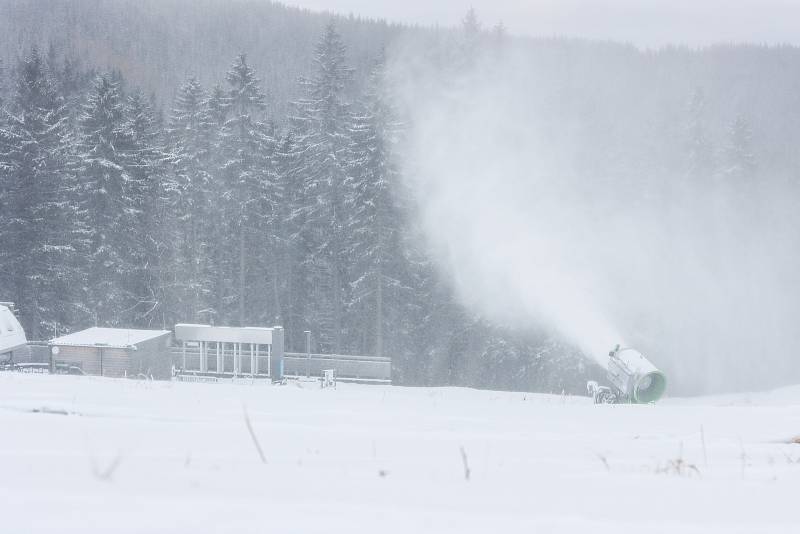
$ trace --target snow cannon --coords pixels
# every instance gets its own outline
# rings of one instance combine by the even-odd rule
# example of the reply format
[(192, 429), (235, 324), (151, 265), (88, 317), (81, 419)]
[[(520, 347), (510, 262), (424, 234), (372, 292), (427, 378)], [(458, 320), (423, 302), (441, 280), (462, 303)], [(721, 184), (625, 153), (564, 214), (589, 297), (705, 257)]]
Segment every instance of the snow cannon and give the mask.
[(587, 385), (587, 389), (596, 404), (607, 403), (627, 403), (642, 404), (653, 403), (660, 399), (666, 388), (666, 376), (638, 351), (631, 348), (621, 348), (618, 344), (609, 354), (607, 377), (611, 387), (601, 386), (592, 380)]

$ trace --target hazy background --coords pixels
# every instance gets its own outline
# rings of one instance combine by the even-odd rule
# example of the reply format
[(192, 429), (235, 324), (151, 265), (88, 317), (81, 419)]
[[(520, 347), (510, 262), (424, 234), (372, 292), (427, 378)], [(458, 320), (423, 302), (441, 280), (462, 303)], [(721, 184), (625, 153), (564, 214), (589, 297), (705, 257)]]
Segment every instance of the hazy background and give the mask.
[(450, 26), (457, 25), (467, 9), (474, 6), (489, 27), (500, 21), (514, 34), (533, 36), (561, 36), (629, 42), (644, 47), (683, 44), (694, 46), (738, 42), (775, 44), (800, 43), (800, 3), (789, 0), (482, 0), (408, 0), (401, 2), (390, 0), (289, 0), (288, 4), (316, 10), (326, 10), (413, 24)]
[(549, 59), (527, 44), (485, 37), (459, 47), (444, 65), (428, 44), (411, 42), (389, 54), (392, 79), (388, 89), (399, 95), (400, 108), (410, 117), (404, 175), (412, 184), (431, 253), (464, 304), (493, 321), (523, 331), (533, 325), (547, 325), (602, 365), (614, 344), (638, 347), (669, 374), (673, 391), (742, 389), (797, 378), (798, 332), (795, 323), (800, 310), (800, 255), (798, 251), (797, 179), (756, 156), (751, 120), (758, 122), (759, 136), (766, 135), (765, 109), (754, 110), (752, 97), (730, 101), (741, 80), (719, 86), (712, 98), (726, 101), (727, 128), (711, 135), (703, 78), (683, 73), (684, 102), (669, 102), (652, 70), (640, 74), (594, 57), (599, 76), (552, 67), (562, 62), (593, 62), (574, 50)]

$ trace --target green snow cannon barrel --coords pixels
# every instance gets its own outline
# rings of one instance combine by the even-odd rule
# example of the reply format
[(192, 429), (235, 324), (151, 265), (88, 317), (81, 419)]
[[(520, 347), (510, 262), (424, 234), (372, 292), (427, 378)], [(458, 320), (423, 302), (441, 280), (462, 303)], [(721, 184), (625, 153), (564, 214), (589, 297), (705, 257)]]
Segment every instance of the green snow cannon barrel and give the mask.
[(658, 401), (664, 393), (666, 388), (666, 376), (659, 370), (637, 350), (628, 348), (621, 348), (618, 344), (617, 347), (609, 353), (608, 378), (621, 401), (642, 404), (652, 403)]

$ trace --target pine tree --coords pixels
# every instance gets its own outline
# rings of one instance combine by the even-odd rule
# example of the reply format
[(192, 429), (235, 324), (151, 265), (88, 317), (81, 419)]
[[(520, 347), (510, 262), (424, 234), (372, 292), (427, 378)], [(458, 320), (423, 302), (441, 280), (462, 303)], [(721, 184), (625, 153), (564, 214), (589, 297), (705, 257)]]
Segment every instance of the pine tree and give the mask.
[(6, 74), (4, 64), (2, 58), (0, 58), (0, 108), (2, 108), (5, 102), (6, 96)]
[(128, 97), (124, 107), (123, 136), (130, 142), (129, 153), (125, 159), (128, 174), (130, 178), (128, 191), (131, 201), (131, 209), (135, 210), (135, 247), (132, 251), (129, 259), (132, 263), (128, 280), (131, 292), (137, 299), (132, 318), (133, 324), (145, 326), (171, 324), (175, 316), (171, 303), (175, 298), (175, 272), (172, 252), (176, 235), (172, 222), (175, 212), (174, 208), (176, 188), (174, 179), (167, 172), (167, 157), (157, 118), (146, 98), (137, 90)]
[(465, 36), (468, 41), (477, 41), (482, 30), (481, 24), (478, 18), (476, 10), (471, 6), (462, 20), (462, 30)]
[(242, 327), (248, 319), (248, 295), (254, 287), (248, 284), (248, 273), (252, 271), (254, 256), (265, 253), (267, 243), (258, 239), (271, 231), (271, 219), (274, 212), (274, 203), (279, 201), (279, 196), (272, 186), (275, 182), (271, 159), (274, 152), (274, 142), (266, 124), (258, 120), (257, 114), (262, 113), (266, 107), (266, 98), (259, 86), (260, 82), (247, 62), (245, 54), (240, 54), (225, 77), (230, 88), (225, 103), (230, 114), (221, 131), (221, 152), (225, 158), (221, 169), (226, 189), (224, 200), (226, 219), (223, 223), (229, 236), (236, 236), (236, 246), (230, 248), (231, 255), (239, 260), (229, 277), (236, 280), (233, 292), (238, 306), (237, 320)]
[(230, 239), (225, 223), (227, 219), (225, 199), (227, 194), (227, 185), (223, 179), (222, 167), (227, 159), (223, 145), (223, 130), (228, 118), (230, 107), (226, 92), (220, 84), (215, 84), (207, 101), (211, 130), (209, 163), (207, 168), (212, 169), (214, 177), (212, 187), (214, 202), (208, 217), (213, 227), (210, 249), (211, 261), (209, 277), (212, 283), (208, 309), (202, 310), (212, 324), (218, 323), (225, 324), (228, 319), (226, 312), (227, 305), (231, 300), (229, 274), (234, 269), (228, 247)]
[(65, 108), (46, 72), (44, 62), (35, 48), (17, 67), (13, 90), (0, 135), (0, 240), (0, 284), (19, 305), (23, 325), (30, 338), (40, 339), (62, 326), (69, 326), (74, 319), (73, 298), (70, 289), (76, 281), (76, 273), (71, 269), (77, 237), (75, 233), (75, 206), (69, 202), (74, 192), (74, 184), (67, 171), (70, 136)]
[(352, 290), (350, 306), (359, 308), (363, 312), (353, 314), (355, 329), (368, 332), (375, 342), (359, 349), (363, 352), (373, 350), (375, 355), (382, 356), (384, 349), (384, 332), (392, 316), (391, 324), (400, 324), (398, 310), (389, 308), (400, 300), (399, 294), (408, 290), (407, 274), (403, 255), (401, 234), (403, 223), (399, 198), (400, 178), (393, 152), (399, 129), (391, 103), (383, 94), (384, 70), (381, 64), (373, 72), (365, 101), (354, 118), (351, 135), (351, 160), (349, 169), (351, 196), (348, 200), (347, 214), (348, 263), (351, 267), (350, 277)]
[(124, 128), (125, 117), (123, 99), (118, 82), (108, 74), (96, 77), (79, 117), (78, 157), (76, 172), (80, 179), (80, 195), (86, 233), (88, 267), (87, 310), (98, 324), (126, 324), (131, 318), (131, 312), (138, 304), (137, 296), (132, 290), (129, 280), (136, 275), (135, 255), (138, 245), (131, 229), (135, 229), (140, 218), (142, 199), (138, 196), (143, 187), (138, 176), (131, 173), (131, 158), (133, 142), (129, 131)]
[(260, 182), (260, 198), (257, 208), (260, 242), (263, 246), (256, 243), (256, 250), (260, 251), (257, 271), (255, 279), (262, 288), (265, 304), (260, 313), (254, 317), (262, 323), (275, 324), (282, 324), (284, 313), (285, 285), (283, 281), (288, 271), (286, 264), (288, 248), (287, 243), (287, 221), (290, 216), (291, 207), (287, 201), (287, 185), (283, 173), (283, 150), (287, 139), (280, 139), (274, 123), (270, 122), (264, 125), (262, 136), (262, 176)]
[(756, 170), (756, 160), (753, 148), (753, 132), (749, 121), (740, 115), (735, 119), (730, 128), (728, 144), (725, 149), (724, 158), (725, 162), (724, 177), (726, 181), (734, 186), (746, 187), (750, 186), (755, 178)]
[(344, 232), (346, 220), (346, 204), (349, 194), (346, 181), (349, 149), (348, 104), (343, 96), (353, 72), (345, 63), (345, 48), (333, 22), (330, 21), (315, 49), (316, 76), (303, 82), (305, 97), (295, 103), (296, 113), (293, 120), (297, 151), (295, 175), (302, 178), (302, 190), (294, 217), (303, 258), (303, 283), (308, 286), (307, 305), (302, 313), (309, 328), (316, 333), (317, 346), (323, 351), (339, 352), (342, 346), (342, 317), (346, 294), (346, 270)]
[(698, 88), (693, 94), (689, 106), (688, 148), (689, 164), (688, 176), (694, 181), (701, 179), (708, 180), (712, 174), (714, 164), (712, 146), (707, 134), (705, 113), (706, 109), (706, 103), (703, 91)]
[(300, 247), (293, 237), (299, 234), (299, 221), (294, 215), (295, 207), (300, 205), (302, 194), (302, 181), (300, 176), (296, 174), (298, 168), (297, 161), (299, 154), (295, 137), (291, 131), (278, 140), (274, 157), (274, 164), (276, 184), (281, 194), (281, 202), (276, 205), (276, 234), (273, 247), (274, 262), (273, 273), (273, 291), (276, 301), (275, 314), (279, 324), (283, 324), (286, 334), (287, 346), (300, 346), (303, 341), (300, 337), (306, 326), (299, 311), (297, 295), (303, 291), (299, 283), (298, 273), (302, 272), (298, 267), (302, 260)]
[(508, 38), (508, 30), (505, 24), (501, 20), (492, 27), (491, 34), (493, 40), (495, 44), (503, 45)]
[(178, 224), (176, 297), (181, 305), (178, 312), (185, 320), (202, 321), (213, 305), (214, 277), (213, 251), (215, 244), (215, 220), (216, 204), (212, 201), (218, 197), (211, 153), (217, 126), (212, 122), (209, 98), (196, 78), (191, 77), (180, 87), (169, 122), (169, 132), (176, 189), (175, 194), (175, 214)]
[(468, 67), (473, 65), (480, 51), (480, 48), (483, 29), (476, 12), (474, 8), (470, 8), (462, 20), (461, 29), (461, 41), (460, 43), (461, 51), (458, 64)]
[(230, 107), (228, 99), (223, 88), (217, 83), (212, 89), (212, 91), (207, 103), (209, 116), (212, 123), (219, 128), (222, 128), (226, 121), (229, 113)]

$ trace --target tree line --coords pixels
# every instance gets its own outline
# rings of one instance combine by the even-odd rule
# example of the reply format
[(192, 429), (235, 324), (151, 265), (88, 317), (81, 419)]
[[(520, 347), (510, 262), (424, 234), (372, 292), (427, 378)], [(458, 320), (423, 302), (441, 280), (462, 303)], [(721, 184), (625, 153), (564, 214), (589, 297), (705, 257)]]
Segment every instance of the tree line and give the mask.
[[(702, 190), (756, 218), (776, 217), (751, 202), (758, 189), (778, 190), (788, 200), (796, 194), (796, 145), (800, 140), (790, 89), (800, 78), (797, 48), (717, 47), (696, 51), (674, 48), (642, 53), (629, 46), (558, 39), (520, 39), (506, 36), (501, 25), (486, 32), (472, 13), (458, 31), (407, 29), (337, 18), (317, 35), (311, 54), (298, 49), (278, 62), (260, 47), (230, 59), (228, 72), (214, 84), (208, 71), (154, 95), (135, 86), (158, 75), (135, 76), (148, 63), (120, 61), (126, 70), (97, 71), (87, 57), (75, 56), (70, 44), (27, 48), (0, 66), (0, 300), (16, 301), (29, 338), (40, 339), (94, 325), (170, 328), (175, 322), (264, 325), (283, 324), (290, 350), (304, 350), (304, 330), (312, 330), (315, 351), (392, 356), (396, 381), (411, 384), (451, 384), (553, 391), (579, 391), (586, 378), (599, 372), (575, 348), (538, 324), (523, 332), (485, 321), (479, 310), (464, 309), (429, 256), (415, 222), (414, 201), (395, 158), (408, 124), (384, 91), (386, 73), (376, 48), (401, 30), (418, 41), (445, 76), (469, 63), (463, 54), (476, 47), (495, 54), (499, 42), (510, 40), (536, 78), (528, 103), (558, 146), (567, 147), (571, 172), (596, 185), (611, 184), (629, 196), (663, 199), (654, 210), (695, 198), (697, 213), (713, 213), (692, 193)], [(318, 15), (291, 14), (317, 31)], [(297, 82), (289, 63), (311, 65)], [(710, 219), (720, 237), (731, 238), (730, 227)], [(253, 57), (262, 65), (281, 65), (276, 72), (255, 71)], [(45, 37), (62, 44), (55, 25)], [(278, 91), (258, 78), (282, 80)], [(159, 49), (157, 41), (140, 46)]]
[[(377, 61), (352, 100), (354, 70), (347, 64), (346, 49), (333, 21), (329, 23), (314, 48), (315, 73), (301, 80), (287, 118), (268, 117), (269, 97), (245, 54), (236, 56), (222, 82), (206, 88), (193, 76), (183, 81), (170, 107), (162, 112), (152, 97), (129, 85), (119, 71), (101, 72), (80, 68), (75, 60), (33, 49), (15, 64), (3, 70), (3, 112), (0, 124), (0, 284), (2, 296), (17, 303), (28, 337), (38, 340), (91, 325), (170, 329), (177, 321), (227, 325), (284, 325), (290, 349), (303, 350), (305, 329), (312, 332), (316, 352), (392, 355), (397, 379), (409, 383), (460, 383), (459, 369), (472, 368), (475, 379), (497, 359), (528, 360), (522, 372), (517, 361), (504, 372), (524, 383), (554, 379), (541, 370), (564, 353), (535, 339), (512, 340), (461, 308), (438, 277), (409, 223), (411, 201), (403, 186), (394, 152), (402, 131), (401, 121), (382, 89), (384, 66)], [(477, 385), (498, 386), (510, 379), (493, 371)], [(464, 352), (485, 352), (485, 362), (462, 360)]]

